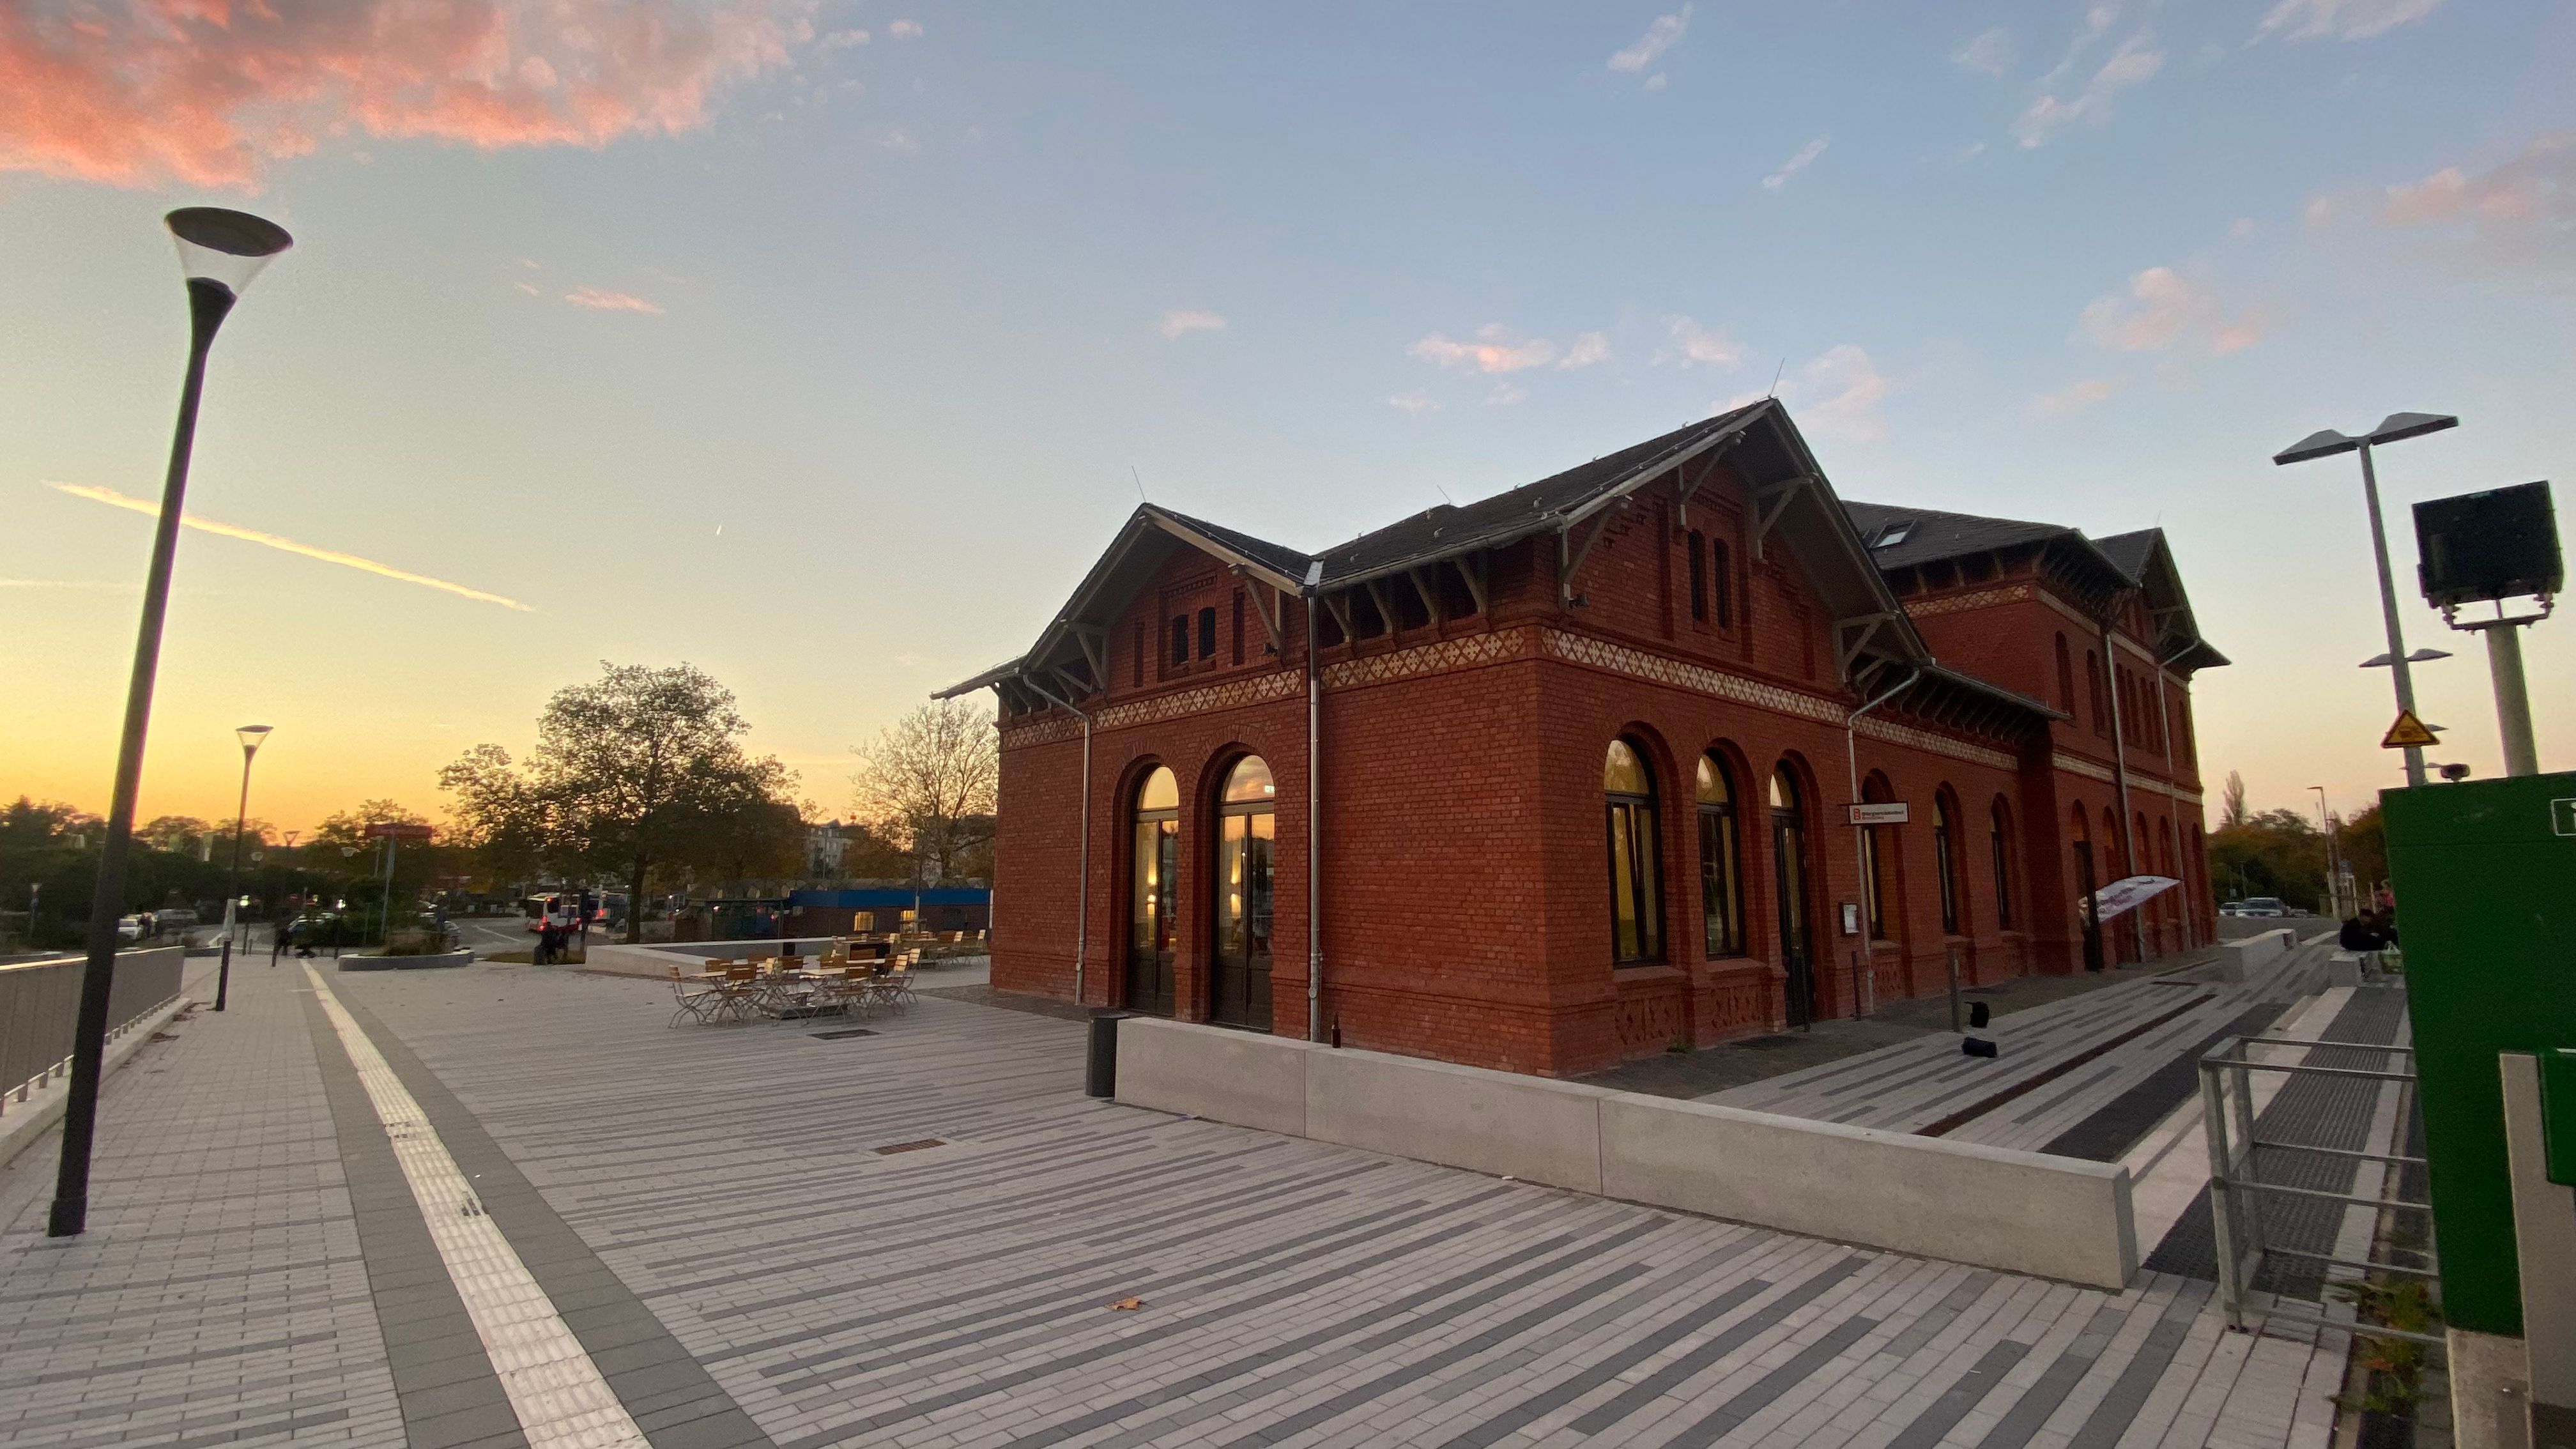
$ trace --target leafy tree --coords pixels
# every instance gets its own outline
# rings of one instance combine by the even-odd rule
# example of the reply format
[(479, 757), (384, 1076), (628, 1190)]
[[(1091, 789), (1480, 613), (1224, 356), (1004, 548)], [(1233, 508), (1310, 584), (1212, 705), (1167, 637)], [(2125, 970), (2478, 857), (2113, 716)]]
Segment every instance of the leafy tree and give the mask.
[(207, 822), (196, 817), (180, 815), (163, 815), (135, 828), (133, 834), (134, 841), (153, 849), (172, 853), (202, 854), (202, 845), (214, 832)]
[(854, 748), (862, 763), (853, 780), (858, 817), (905, 850), (924, 873), (953, 878), (979, 854), (988, 858), (998, 791), (998, 737), (989, 711), (953, 698), (918, 707), (884, 731), (875, 743)]
[(96, 834), (104, 830), (104, 823), (99, 818), (60, 803), (38, 803), (23, 795), (5, 807), (0, 807), (0, 847), (35, 848), (59, 843), (67, 836), (75, 834)]
[(2337, 834), (2338, 848), (2351, 869), (2356, 885), (2366, 905), (2372, 891), (2389, 877), (2388, 860), (2383, 818), (2379, 804), (2375, 803), (2342, 823)]
[(749, 731), (732, 694), (705, 672), (685, 664), (662, 669), (604, 664), (600, 680), (559, 690), (539, 718), (537, 746), (525, 763), (515, 764), (496, 746), (479, 746), (442, 773), (442, 785), (452, 793), (459, 825), (469, 840), (529, 851), (552, 868), (588, 875), (613, 874), (627, 883), (630, 901), (628, 941), (639, 939), (648, 882), (655, 871), (672, 873), (746, 858), (747, 816), (767, 814), (773, 823), (793, 778), (776, 760), (747, 754), (740, 739)]
[(2240, 772), (2230, 770), (2224, 786), (2221, 828), (2233, 828), (2245, 826), (2250, 818), (2246, 800), (2246, 788)]
[(2318, 909), (2325, 899), (2324, 842), (2321, 831), (2300, 812), (2284, 808), (2251, 815), (2242, 824), (2223, 824), (2208, 836), (2207, 850), (2211, 884), (2223, 900), (2248, 895), (2271, 895), (2305, 909)]

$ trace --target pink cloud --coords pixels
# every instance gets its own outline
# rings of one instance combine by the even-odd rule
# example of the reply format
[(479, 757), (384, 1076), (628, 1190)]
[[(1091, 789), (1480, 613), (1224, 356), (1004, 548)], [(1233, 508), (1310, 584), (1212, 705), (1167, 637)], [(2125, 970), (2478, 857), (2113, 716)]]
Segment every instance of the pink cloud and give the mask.
[(2216, 290), (2166, 267), (2152, 267), (2134, 274), (2124, 292), (2109, 293), (2086, 305), (2079, 317), (2079, 328), (2103, 349), (2124, 352), (2159, 352), (2184, 344), (2221, 357), (2251, 348), (2271, 331), (2271, 318), (2260, 309), (2248, 309), (2230, 317)]
[(247, 0), (17, 0), (0, 6), (0, 169), (129, 186), (174, 182), (255, 189), (267, 162), (311, 152), (322, 137), (352, 134), (452, 142), (485, 149), (550, 145), (602, 146), (627, 134), (674, 134), (704, 125), (720, 89), (787, 62), (789, 47), (812, 38), (809, 0)]
[(1484, 373), (1507, 373), (1546, 364), (1559, 358), (1560, 350), (1555, 343), (1544, 338), (1516, 339), (1499, 323), (1479, 328), (1472, 342), (1458, 341), (1436, 332), (1418, 340), (1408, 349), (1412, 356), (1448, 369), (1469, 369)]
[(564, 300), (576, 306), (595, 310), (626, 311), (657, 315), (664, 313), (664, 308), (654, 302), (630, 294), (589, 287), (582, 287), (565, 294)]

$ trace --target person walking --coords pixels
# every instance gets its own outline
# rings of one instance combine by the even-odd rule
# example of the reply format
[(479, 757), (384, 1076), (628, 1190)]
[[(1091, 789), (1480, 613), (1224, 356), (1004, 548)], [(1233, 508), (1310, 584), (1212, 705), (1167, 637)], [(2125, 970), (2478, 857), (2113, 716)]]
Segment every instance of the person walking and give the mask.
[(287, 944), (290, 931), (290, 922), (283, 920), (273, 923), (271, 962), (272, 969), (276, 966)]

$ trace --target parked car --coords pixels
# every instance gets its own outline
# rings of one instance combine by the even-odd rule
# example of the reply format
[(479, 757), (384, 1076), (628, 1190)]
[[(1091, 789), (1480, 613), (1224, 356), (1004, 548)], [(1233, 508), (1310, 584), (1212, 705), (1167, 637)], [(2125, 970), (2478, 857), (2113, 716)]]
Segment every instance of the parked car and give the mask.
[(139, 913), (120, 918), (117, 925), (117, 932), (120, 943), (135, 943), (154, 932), (153, 916)]
[(161, 931), (181, 930), (199, 926), (201, 922), (198, 912), (187, 907), (161, 909), (152, 914), (154, 926)]
[(2228, 903), (2222, 907), (2221, 914), (2240, 917), (2277, 918), (2285, 917), (2292, 913), (2280, 898), (2259, 896)]

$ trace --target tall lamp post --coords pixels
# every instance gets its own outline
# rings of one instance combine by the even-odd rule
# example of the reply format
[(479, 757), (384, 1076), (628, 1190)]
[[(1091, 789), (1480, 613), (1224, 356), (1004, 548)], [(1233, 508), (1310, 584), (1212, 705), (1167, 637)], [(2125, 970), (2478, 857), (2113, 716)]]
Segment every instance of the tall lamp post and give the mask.
[(164, 218), (180, 252), (192, 314), (190, 351), (147, 579), (106, 834), (91, 908), (56, 1191), (48, 1219), (49, 1236), (75, 1236), (85, 1230), (90, 1168), (125, 873), (169, 589), (207, 357), (218, 329), (253, 276), (293, 242), (286, 230), (262, 218), (219, 208), (181, 208)]
[(2311, 785), (2310, 789), (2318, 793), (2320, 818), (2325, 854), (2325, 900), (2333, 917), (2340, 918), (2343, 913), (2339, 888), (2338, 847), (2325, 787), (2321, 785)]
[[(2408, 657), (2403, 641), (2373, 463), (2372, 447), (2457, 427), (2456, 416), (2401, 412), (2390, 415), (2369, 433), (2357, 438), (2329, 429), (2317, 432), (2273, 457), (2276, 466), (2358, 451), (2376, 564), (2390, 664), (2399, 709), (2412, 715), (2416, 709)], [(2409, 787), (2427, 783), (2422, 748), (2408, 745), (2402, 752)]]
[(224, 937), (219, 968), (218, 991), (213, 1010), (223, 1012), (227, 1007), (230, 958), (232, 954), (236, 911), (239, 900), (238, 882), (242, 852), (242, 837), (246, 830), (247, 793), (253, 756), (273, 728), (265, 724), (238, 727), (235, 732), (243, 750), (244, 764), (231, 863), (229, 870), (224, 919)]

